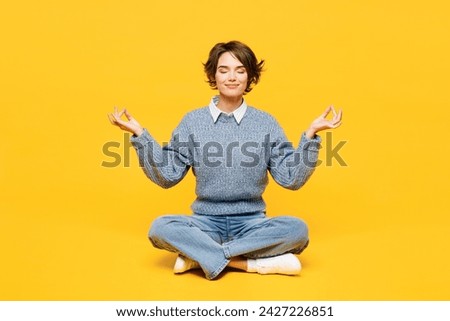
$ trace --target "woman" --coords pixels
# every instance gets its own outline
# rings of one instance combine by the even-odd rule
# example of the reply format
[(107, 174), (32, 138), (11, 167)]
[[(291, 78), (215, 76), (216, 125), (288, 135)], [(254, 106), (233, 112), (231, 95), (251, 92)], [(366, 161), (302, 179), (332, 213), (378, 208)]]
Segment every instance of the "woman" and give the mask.
[[(149, 239), (155, 247), (178, 253), (174, 268), (174, 273), (181, 273), (194, 268), (202, 268), (208, 280), (214, 279), (227, 267), (263, 274), (275, 273), (295, 276), (300, 272), (301, 264), (295, 254), (300, 254), (308, 245), (308, 232), (306, 224), (298, 218), (286, 216), (267, 218), (262, 194), (268, 184), (268, 172), (282, 187), (297, 190), (308, 180), (315, 168), (320, 142), (319, 131), (336, 128), (341, 124), (342, 112), (337, 113), (331, 106), (303, 132), (299, 145), (296, 149), (288, 141), (282, 129), (271, 115), (247, 105), (243, 97), (259, 81), (264, 61), (258, 61), (252, 50), (242, 42), (232, 41), (227, 43), (218, 43), (211, 50), (204, 67), (210, 86), (220, 92), (211, 99), (209, 106), (197, 109), (186, 114), (173, 133), (171, 141), (167, 146), (161, 147), (147, 130), (143, 128), (127, 110), (118, 111), (117, 107), (109, 117), (112, 124), (132, 133), (131, 141), (137, 152), (141, 166), (149, 179), (164, 188), (173, 186), (183, 179), (191, 167), (196, 179), (196, 199), (192, 205), (193, 215), (168, 215), (157, 218), (153, 223), (149, 233)], [(334, 115), (330, 121), (325, 118), (331, 111)], [(121, 119), (124, 114), (128, 120)]]

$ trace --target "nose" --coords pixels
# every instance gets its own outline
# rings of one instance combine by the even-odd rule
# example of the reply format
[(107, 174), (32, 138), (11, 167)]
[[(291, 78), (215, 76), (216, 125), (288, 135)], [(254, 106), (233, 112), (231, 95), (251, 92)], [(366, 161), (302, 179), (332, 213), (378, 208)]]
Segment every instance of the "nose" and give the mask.
[(234, 71), (230, 71), (229, 74), (228, 80), (231, 81), (235, 81), (236, 79), (236, 75)]

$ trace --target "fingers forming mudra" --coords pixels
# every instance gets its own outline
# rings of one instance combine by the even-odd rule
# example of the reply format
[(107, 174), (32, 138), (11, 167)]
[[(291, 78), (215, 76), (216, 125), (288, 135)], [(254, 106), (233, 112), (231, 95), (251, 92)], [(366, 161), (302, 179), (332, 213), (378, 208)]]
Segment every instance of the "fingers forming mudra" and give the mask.
[[(143, 130), (139, 123), (138, 123), (126, 109), (119, 111), (117, 107), (115, 105), (114, 109), (114, 113), (108, 114), (108, 117), (110, 121), (113, 125), (118, 126), (120, 129), (128, 131), (134, 134), (139, 135)], [(123, 120), (122, 117), (124, 114), (127, 119), (128, 120)]]

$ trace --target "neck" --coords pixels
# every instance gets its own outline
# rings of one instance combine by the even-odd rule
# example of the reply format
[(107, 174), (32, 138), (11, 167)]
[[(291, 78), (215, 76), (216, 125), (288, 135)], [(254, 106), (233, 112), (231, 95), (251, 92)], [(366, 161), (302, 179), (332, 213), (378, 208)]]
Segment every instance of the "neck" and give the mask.
[(231, 113), (237, 109), (238, 109), (241, 104), (242, 104), (243, 98), (242, 96), (236, 97), (227, 97), (220, 95), (219, 97), (219, 101), (217, 106), (220, 110), (225, 112), (227, 113)]

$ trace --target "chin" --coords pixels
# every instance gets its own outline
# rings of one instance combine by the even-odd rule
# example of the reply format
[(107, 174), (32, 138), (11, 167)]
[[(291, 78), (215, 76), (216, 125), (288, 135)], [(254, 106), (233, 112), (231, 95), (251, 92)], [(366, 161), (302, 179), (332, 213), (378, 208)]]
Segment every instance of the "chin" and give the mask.
[(232, 98), (238, 98), (243, 96), (244, 94), (244, 92), (243, 91), (229, 90), (224, 90), (226, 91), (222, 91), (219, 93), (223, 96)]

